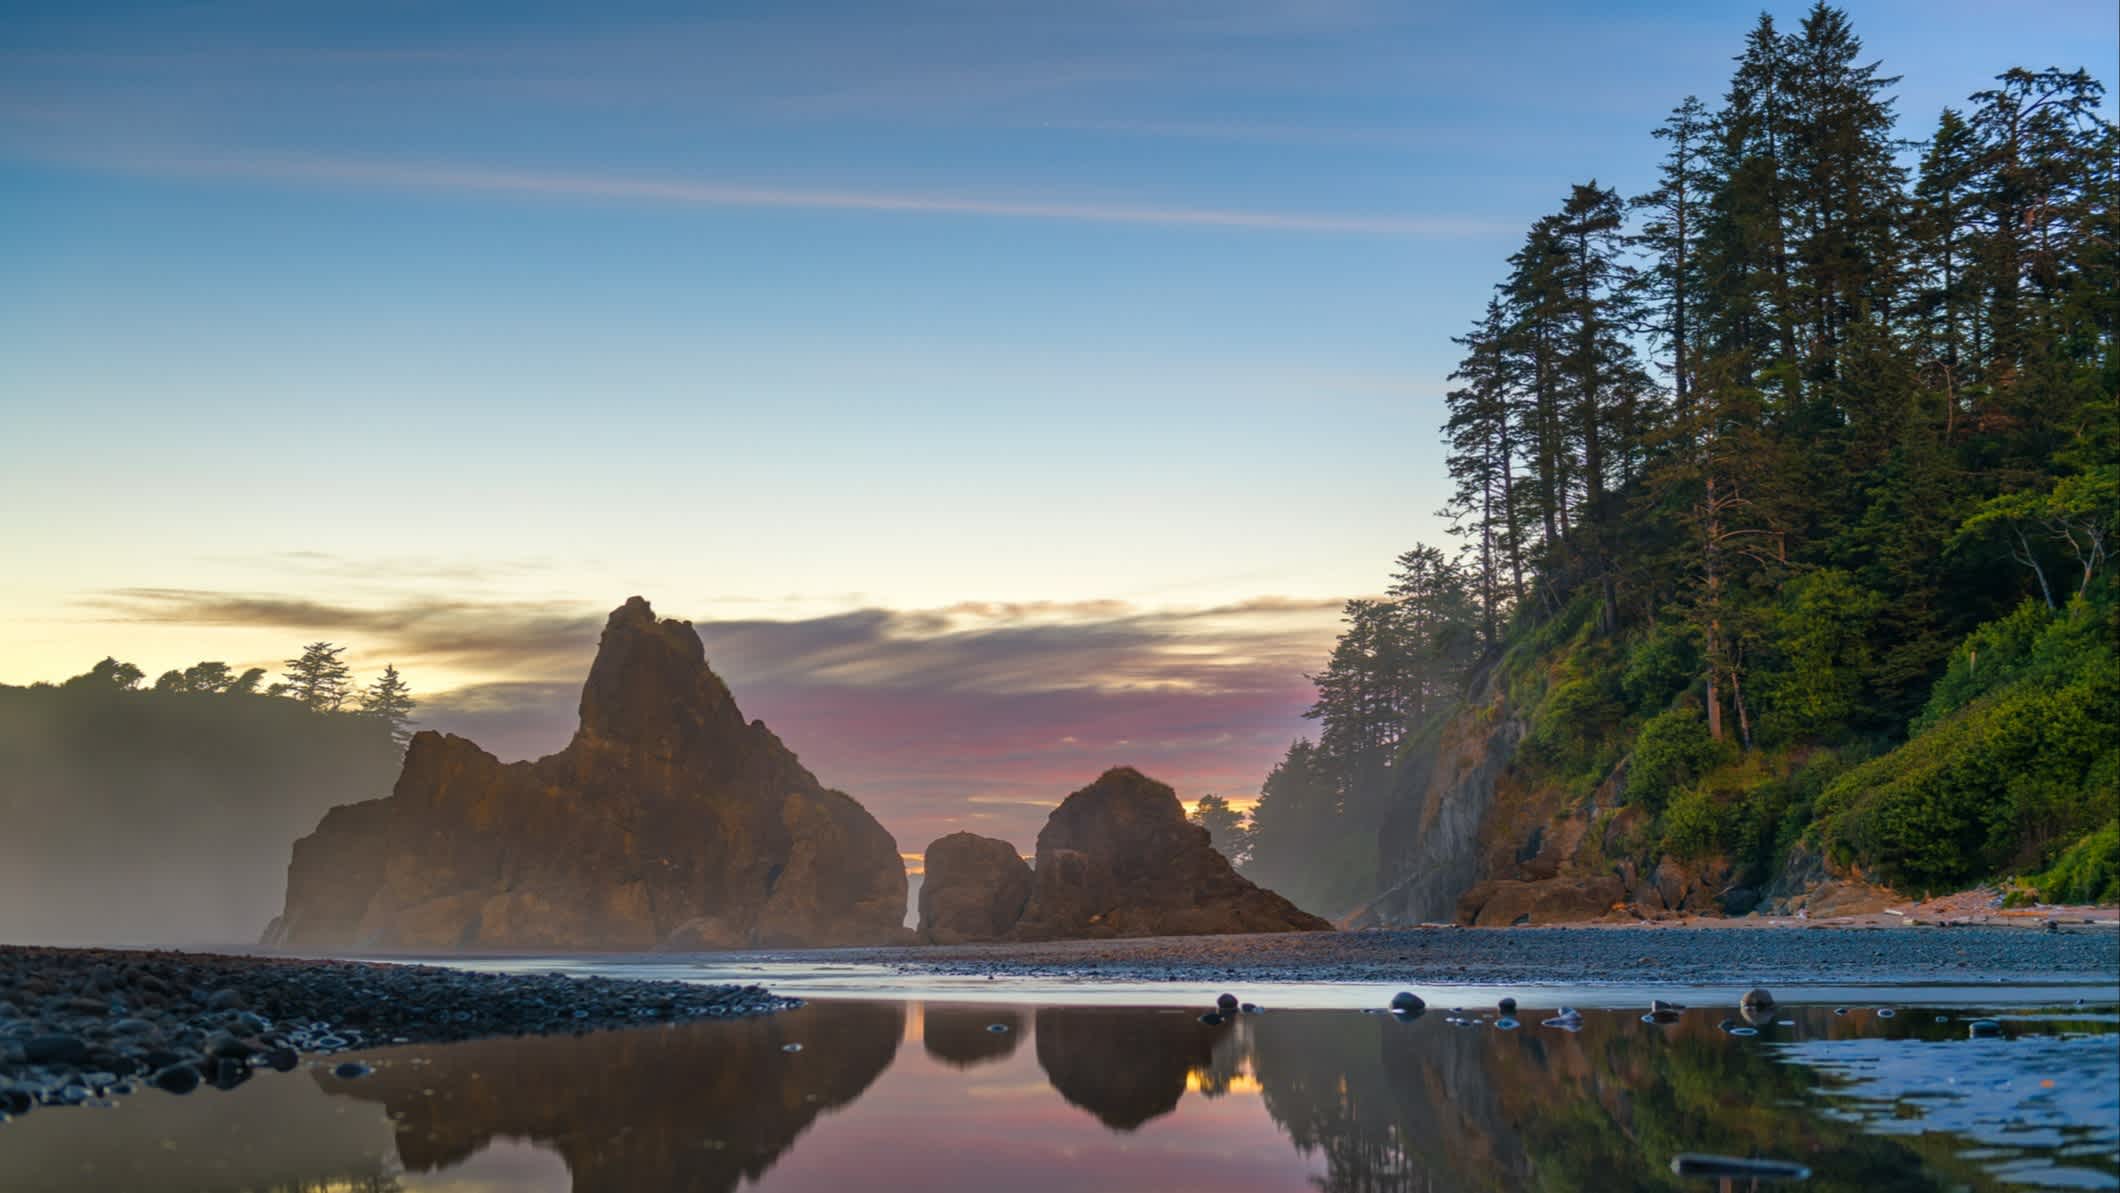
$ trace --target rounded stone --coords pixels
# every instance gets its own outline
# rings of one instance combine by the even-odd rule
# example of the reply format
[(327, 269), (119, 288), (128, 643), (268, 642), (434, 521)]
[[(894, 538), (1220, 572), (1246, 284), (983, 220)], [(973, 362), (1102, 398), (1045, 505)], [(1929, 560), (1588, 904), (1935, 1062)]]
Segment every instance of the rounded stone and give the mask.
[(23, 1043), (23, 1050), (28, 1063), (33, 1065), (50, 1064), (81, 1064), (88, 1060), (88, 1048), (85, 1042), (74, 1036), (62, 1034), (47, 1034), (31, 1037)]
[(188, 1063), (179, 1063), (159, 1070), (149, 1078), (148, 1083), (156, 1088), (175, 1094), (186, 1094), (196, 1089), (201, 1082), (201, 1076), (197, 1068)]
[(1426, 1005), (1424, 1000), (1417, 995), (1409, 991), (1400, 991), (1392, 996), (1389, 1005), (1390, 1009), (1397, 1012), (1406, 1013), (1417, 1012), (1425, 1009)]

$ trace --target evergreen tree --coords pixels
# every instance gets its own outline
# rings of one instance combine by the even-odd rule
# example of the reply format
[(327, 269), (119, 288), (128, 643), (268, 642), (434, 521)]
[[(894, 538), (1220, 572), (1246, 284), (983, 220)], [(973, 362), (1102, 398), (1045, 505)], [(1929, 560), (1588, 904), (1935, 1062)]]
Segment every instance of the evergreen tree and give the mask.
[(340, 710), (351, 691), (350, 670), (339, 658), (345, 648), (323, 641), (306, 645), (301, 656), (286, 661), (284, 694), (315, 711), (328, 712)]
[(1689, 405), (1701, 303), (1699, 251), (1705, 207), (1713, 184), (1709, 156), (1713, 122), (1703, 102), (1689, 95), (1652, 134), (1666, 145), (1656, 189), (1631, 201), (1632, 208), (1647, 213), (1647, 220), (1631, 240), (1634, 248), (1646, 259), (1647, 267), (1636, 278), (1642, 293), (1641, 307), (1651, 339), (1667, 353), (1664, 369), (1671, 382), (1675, 407), (1682, 413)]
[(1503, 614), (1524, 600), (1524, 530), (1516, 488), (1514, 428), (1504, 312), (1498, 299), (1490, 299), (1483, 320), (1470, 332), (1455, 340), (1467, 353), (1451, 378), (1465, 383), (1445, 396), (1450, 415), (1444, 433), (1451, 450), (1446, 463), (1456, 488), (1440, 515), (1451, 519), (1454, 532), (1468, 540), (1468, 550), (1474, 554), (1483, 650), (1496, 647)]
[(1522, 247), (1510, 259), (1511, 271), (1501, 290), (1511, 323), (1506, 338), (1508, 369), (1518, 380), (1512, 416), (1530, 466), (1523, 498), (1529, 521), (1536, 526), (1535, 565), (1549, 583), (1544, 595), (1549, 609), (1557, 602), (1550, 583), (1561, 570), (1575, 471), (1567, 442), (1562, 383), (1558, 362), (1563, 335), (1562, 314), (1565, 299), (1560, 280), (1562, 253), (1556, 219), (1549, 217), (1533, 224)]
[(1973, 281), (1973, 246), (1978, 235), (1978, 197), (1975, 188), (1981, 150), (1974, 130), (1955, 109), (1945, 108), (1922, 157), (1910, 223), (1911, 314), (1930, 385), (1945, 394), (1945, 437), (1954, 439), (1968, 390), (1979, 384), (1985, 355), (1981, 306)]
[(1210, 844), (1233, 862), (1240, 864), (1247, 859), (1249, 848), (1248, 831), (1245, 826), (1243, 813), (1235, 809), (1221, 796), (1211, 793), (1200, 796), (1189, 819), (1209, 831)]
[(1601, 594), (1601, 624), (1608, 633), (1618, 628), (1618, 579), (1613, 541), (1619, 508), (1612, 495), (1635, 477), (1645, 440), (1646, 423), (1654, 411), (1626, 329), (1636, 319), (1623, 261), (1622, 206), (1616, 192), (1592, 183), (1575, 186), (1551, 229), (1560, 247), (1555, 280), (1559, 291), (1560, 349), (1555, 363), (1566, 395), (1568, 439), (1584, 481), (1582, 523), (1588, 527), (1590, 573)]
[(385, 669), (362, 694), (360, 710), (363, 715), (381, 719), (389, 725), (392, 738), (402, 747), (409, 741), (411, 734), (407, 727), (417, 703), (410, 693), (410, 689), (394, 665), (386, 665)]
[(1258, 882), (1283, 892), (1306, 883), (1323, 856), (1324, 847), (1336, 831), (1340, 796), (1317, 746), (1307, 738), (1296, 740), (1266, 777), (1251, 815), (1250, 852), (1245, 871)]
[[(1878, 64), (1858, 64), (1862, 46), (1844, 13), (1821, 2), (1815, 4), (1785, 48), (1788, 129), (1780, 162), (1794, 267), (1788, 290), (1805, 355), (1800, 365), (1806, 380), (1827, 384), (1840, 376), (1849, 329), (1857, 323), (1887, 320), (1901, 286), (1897, 238), (1904, 201), (1904, 172), (1898, 164), (1891, 100), (1884, 92), (1899, 79), (1880, 75)], [(1833, 400), (1829, 386), (1819, 400)]]

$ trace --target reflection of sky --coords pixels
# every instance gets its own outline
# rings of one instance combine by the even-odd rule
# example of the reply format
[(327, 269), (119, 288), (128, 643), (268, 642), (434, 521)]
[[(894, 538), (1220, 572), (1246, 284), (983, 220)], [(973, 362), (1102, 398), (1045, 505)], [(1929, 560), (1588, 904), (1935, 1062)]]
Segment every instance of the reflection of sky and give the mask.
[[(546, 653), (450, 652), (332, 610), (431, 611), (437, 601), (591, 617), (637, 591), (702, 622), (798, 622), (870, 610), (898, 616), (973, 602), (1118, 602), (1142, 612), (1222, 607), (1270, 596), (1327, 602), (1373, 590), (1398, 550), (1442, 535), (1441, 405), (1458, 333), (1478, 310), (1522, 227), (1585, 178), (1643, 190), (1657, 149), (1646, 132), (1686, 92), (1717, 97), (1755, 4), (1378, 4), (1365, 0), (870, 6), (835, 2), (712, 11), (664, 3), (159, 5), (93, 0), (12, 14), (0, 67), (0, 234), (10, 301), (0, 305), (0, 460), (9, 488), (0, 542), (0, 682), (61, 678), (112, 652), (157, 672), (205, 657), (272, 665), (312, 636), (347, 641), (362, 672), (402, 662), (444, 726), (480, 728), (511, 754), (553, 748), (577, 674)], [(1291, 733), (1331, 616), (1300, 625), (1303, 662), (1253, 654), (1250, 628), (1194, 626), (1191, 648), (1257, 666), (1242, 699), (1189, 713), (1087, 702), (1050, 671), (993, 704), (978, 731), (1011, 744), (954, 766), (950, 728), (978, 719), (933, 676), (880, 702), (739, 685), (739, 693), (917, 848), (943, 824), (1029, 834), (1037, 820), (967, 807), (988, 786), (1050, 802), (1113, 761), (1137, 761), (1182, 789), (1250, 792)], [(1856, 28), (1899, 84), (1907, 136), (2010, 64), (2109, 67), (2115, 14), (2104, 0), (1885, 0), (1860, 6)], [(1169, 646), (1120, 673), (1133, 690), (1179, 701), (1193, 673)], [(194, 601), (140, 599), (140, 591), (284, 598), (281, 615), (215, 620)], [(1047, 739), (1102, 733), (1079, 757), (1043, 758)], [(893, 755), (869, 725), (898, 708), (891, 734), (928, 756)], [(553, 630), (573, 663), (582, 639)]]
[(1787, 1059), (1813, 1067), (1830, 1078), (1830, 1102), (1836, 1112), (1878, 1134), (1948, 1133), (1985, 1146), (1967, 1154), (1999, 1178), (2038, 1187), (2113, 1188), (2120, 1178), (2120, 1035), (2110, 1031), (2110, 1015), (2101, 1017), (2109, 1027), (2097, 1034), (1952, 1041), (1834, 1040), (1785, 1044), (1780, 1050)]

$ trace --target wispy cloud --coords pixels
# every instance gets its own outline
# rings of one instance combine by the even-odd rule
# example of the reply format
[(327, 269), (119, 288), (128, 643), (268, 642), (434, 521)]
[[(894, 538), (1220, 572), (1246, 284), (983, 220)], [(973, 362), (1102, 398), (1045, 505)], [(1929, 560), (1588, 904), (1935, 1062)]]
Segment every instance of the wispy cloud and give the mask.
[(114, 151), (106, 148), (95, 152), (52, 151), (39, 155), (70, 166), (140, 175), (544, 199), (640, 202), (691, 207), (834, 211), (921, 216), (952, 216), (1293, 233), (1397, 237), (1451, 237), (1496, 235), (1508, 230), (1500, 222), (1478, 218), (1319, 211), (1282, 211), (1213, 206), (1186, 206), (1075, 199), (1012, 198), (940, 193), (922, 194), (878, 190), (784, 188), (721, 180), (648, 178), (596, 172), (530, 171), (439, 163), (218, 152)]
[[(747, 714), (767, 720), (822, 778), (863, 798), (908, 849), (965, 826), (1029, 845), (1050, 806), (1112, 764), (1136, 765), (1175, 784), (1183, 794), (1249, 794), (1302, 724), (1299, 714), (1313, 695), (1304, 674), (1323, 657), (1335, 625), (1338, 601), (1266, 596), (1209, 607), (1145, 608), (1122, 602), (965, 602), (929, 610), (861, 608), (818, 617), (696, 620), (711, 663), (730, 683)], [(422, 661), (505, 677), (423, 696), (422, 723), (471, 737), (503, 757), (533, 757), (559, 748), (573, 730), (577, 697), (605, 613), (582, 604), (420, 599), (357, 606), (297, 597), (167, 588), (131, 588), (96, 597), (102, 616), (170, 624), (270, 626), (353, 642), (367, 654), (397, 658), (417, 684)]]

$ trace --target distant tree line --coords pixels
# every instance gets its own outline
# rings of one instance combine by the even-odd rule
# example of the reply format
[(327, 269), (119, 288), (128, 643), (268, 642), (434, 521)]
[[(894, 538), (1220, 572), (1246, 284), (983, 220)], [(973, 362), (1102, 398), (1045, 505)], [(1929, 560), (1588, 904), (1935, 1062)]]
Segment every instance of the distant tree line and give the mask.
[[(237, 674), (223, 661), (202, 661), (181, 670), (166, 670), (149, 689), (155, 692), (234, 696), (259, 696), (291, 700), (319, 714), (348, 714), (382, 721), (401, 748), (409, 739), (412, 714), (418, 705), (401, 673), (391, 663), (364, 688), (356, 689), (350, 667), (340, 658), (346, 648), (323, 640), (306, 645), (298, 656), (285, 661), (282, 680), (265, 686), (266, 670), (255, 666)], [(139, 691), (146, 674), (136, 665), (107, 656), (87, 671), (58, 685), (64, 689)]]
[(1719, 853), (1765, 865), (1820, 819), (1823, 846), (1901, 881), (1952, 884), (2001, 869), (2031, 868), (2113, 815), (2120, 765), (2111, 715), (2085, 717), (2073, 738), (1990, 740), (1991, 777), (1959, 786), (1877, 759), (1859, 782), (1839, 775), (1953, 717), (2001, 715), (1945, 699), (1946, 672), (1982, 666), (1972, 635), (2029, 599), (2042, 626), (2011, 631), (2021, 665), (2068, 656), (2045, 675), (2075, 702), (2044, 718), (2060, 724), (2113, 693), (2111, 545), (2120, 528), (2120, 302), (2119, 129), (2099, 115), (2104, 88), (2082, 69), (2013, 69), (1938, 117), (1925, 143), (1899, 140), (1888, 75), (1865, 58), (1845, 12), (1819, 3), (1788, 33), (1763, 15), (1745, 40), (1719, 107), (1688, 96), (1652, 133), (1664, 150), (1653, 188), (1636, 196), (1587, 180), (1531, 225), (1461, 345), (1445, 428), (1456, 553), (1422, 545), (1400, 557), (1385, 598), (1347, 603), (1344, 629), (1317, 682), (1319, 734), (1290, 746), (1245, 826), (1248, 871), (1325, 912), (1359, 901), (1398, 769), (1491, 666), (1534, 718), (1527, 771), (1586, 793), (1632, 757), (1628, 789), (1658, 816), (1646, 849)]

